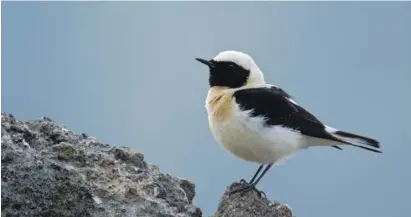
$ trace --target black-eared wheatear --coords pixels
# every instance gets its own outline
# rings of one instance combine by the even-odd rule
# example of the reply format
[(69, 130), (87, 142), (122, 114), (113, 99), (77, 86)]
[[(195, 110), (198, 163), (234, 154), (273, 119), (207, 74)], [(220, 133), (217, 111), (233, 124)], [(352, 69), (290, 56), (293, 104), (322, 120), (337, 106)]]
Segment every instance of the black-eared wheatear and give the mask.
[[(348, 145), (379, 153), (379, 141), (374, 139), (337, 129), (326, 125), (296, 102), (286, 91), (277, 86), (266, 83), (262, 72), (252, 58), (247, 54), (237, 51), (225, 51), (220, 53), (211, 60), (196, 58), (196, 60), (208, 66), (209, 70), (209, 83), (210, 87), (206, 100), (206, 108), (208, 115), (209, 126), (214, 137), (223, 148), (239, 158), (248, 161), (259, 163), (260, 167), (244, 188), (236, 189), (232, 193), (253, 189), (272, 165), (280, 160), (289, 156), (301, 149), (317, 146), (325, 146), (342, 149), (340, 146)], [(266, 166), (261, 175), (257, 177), (264, 166)]]

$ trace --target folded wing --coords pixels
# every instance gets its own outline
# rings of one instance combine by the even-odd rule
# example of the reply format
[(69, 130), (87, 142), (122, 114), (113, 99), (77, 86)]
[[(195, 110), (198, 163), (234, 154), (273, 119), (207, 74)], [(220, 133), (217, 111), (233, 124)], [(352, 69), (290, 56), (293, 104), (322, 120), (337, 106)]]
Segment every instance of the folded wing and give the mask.
[[(241, 110), (250, 111), (250, 115), (255, 117), (260, 116), (265, 117), (265, 124), (269, 126), (282, 126), (299, 132), (304, 135), (338, 142), (342, 144), (347, 144), (351, 145), (375, 152), (379, 152), (379, 151), (356, 145), (338, 136), (334, 135), (326, 130), (326, 126), (312, 114), (297, 104), (292, 100), (290, 95), (280, 88), (273, 86), (269, 87), (265, 87), (242, 89), (235, 92), (234, 95), (236, 103), (239, 104)], [(332, 147), (340, 149), (337, 145)]]

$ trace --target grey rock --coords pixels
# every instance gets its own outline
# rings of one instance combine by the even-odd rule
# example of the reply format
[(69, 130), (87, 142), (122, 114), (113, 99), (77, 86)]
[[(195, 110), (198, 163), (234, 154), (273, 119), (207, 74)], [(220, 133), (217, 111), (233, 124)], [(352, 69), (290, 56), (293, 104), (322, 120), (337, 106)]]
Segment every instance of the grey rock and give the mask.
[(124, 147), (110, 147), (85, 134), (76, 134), (63, 126), (56, 123), (50, 118), (46, 117), (37, 120), (19, 121), (9, 114), (3, 112), (1, 118), (2, 131), (1, 146), (1, 179), (1, 215), (6, 217), (23, 216), (27, 217), (34, 216), (66, 217), (79, 216), (106, 217), (157, 216), (201, 217), (203, 212), (191, 203), (195, 194), (195, 185), (189, 181), (161, 173), (157, 166), (149, 164), (144, 161), (144, 155)]
[[(203, 215), (200, 209), (192, 204), (195, 194), (195, 184), (185, 179), (175, 177), (161, 172), (157, 166), (144, 161), (144, 155), (125, 147), (115, 147), (102, 143), (95, 138), (84, 133), (76, 134), (62, 125), (58, 124), (48, 117), (43, 117), (36, 120), (21, 121), (17, 120), (10, 114), (2, 113), (1, 120), (1, 215), (7, 217), (15, 217), (19, 216), (30, 217), (70, 217), (144, 217), (148, 216), (169, 217), (199, 217)], [(232, 183), (224, 194), (213, 217), (249, 216), (292, 217), (291, 212), (287, 206), (260, 197), (253, 191), (228, 197), (228, 191), (242, 184)]]
[(233, 195), (229, 195), (229, 192), (235, 189), (243, 187), (246, 184), (238, 182), (235, 182), (229, 186), (221, 199), (216, 212), (212, 217), (260, 217), (264, 216), (269, 217), (292, 217), (292, 213), (288, 205), (283, 205), (277, 202), (268, 200), (264, 195), (260, 195), (255, 191), (250, 191), (232, 194)]

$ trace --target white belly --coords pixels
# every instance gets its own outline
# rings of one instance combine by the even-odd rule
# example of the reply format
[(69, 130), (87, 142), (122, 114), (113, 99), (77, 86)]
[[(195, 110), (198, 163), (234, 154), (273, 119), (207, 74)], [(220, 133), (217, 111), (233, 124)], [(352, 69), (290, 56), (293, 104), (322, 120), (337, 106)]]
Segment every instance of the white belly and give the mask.
[(281, 127), (270, 127), (264, 126), (261, 118), (250, 118), (244, 113), (233, 112), (233, 115), (223, 121), (215, 121), (212, 116), (209, 116), (209, 120), (210, 128), (214, 136), (221, 146), (238, 157), (245, 160), (265, 164), (274, 163), (281, 159), (291, 155), (300, 148), (303, 148), (307, 140), (297, 132)]

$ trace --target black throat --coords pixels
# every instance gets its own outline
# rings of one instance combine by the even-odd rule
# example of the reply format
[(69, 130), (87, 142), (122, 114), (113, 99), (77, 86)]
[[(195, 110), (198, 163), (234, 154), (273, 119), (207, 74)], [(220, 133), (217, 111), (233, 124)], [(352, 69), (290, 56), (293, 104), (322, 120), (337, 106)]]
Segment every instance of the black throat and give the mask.
[(250, 74), (250, 71), (244, 68), (233, 62), (217, 61), (212, 60), (210, 61), (213, 65), (213, 67), (210, 67), (209, 82), (210, 87), (220, 86), (225, 87), (233, 88), (237, 88), (245, 85)]

